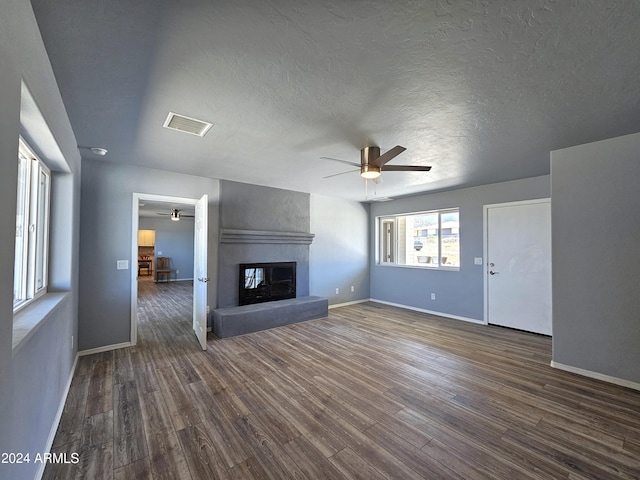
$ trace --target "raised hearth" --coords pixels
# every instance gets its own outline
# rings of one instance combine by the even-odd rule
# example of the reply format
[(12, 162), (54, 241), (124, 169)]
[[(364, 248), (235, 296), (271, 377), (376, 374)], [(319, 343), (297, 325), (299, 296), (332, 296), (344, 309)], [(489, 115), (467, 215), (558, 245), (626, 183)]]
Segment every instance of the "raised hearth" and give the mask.
[(308, 296), (256, 304), (217, 309), (213, 311), (213, 333), (220, 338), (226, 338), (294, 323), (328, 316), (328, 299), (314, 296)]

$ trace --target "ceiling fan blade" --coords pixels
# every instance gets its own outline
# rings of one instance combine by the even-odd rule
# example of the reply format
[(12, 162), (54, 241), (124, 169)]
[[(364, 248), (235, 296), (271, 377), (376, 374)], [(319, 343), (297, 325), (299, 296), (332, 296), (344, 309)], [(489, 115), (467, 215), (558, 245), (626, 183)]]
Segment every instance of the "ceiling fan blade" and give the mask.
[(343, 175), (348, 173), (352, 173), (360, 171), (358, 170), (352, 170), (348, 171), (335, 174), (330, 175), (323, 177), (324, 179), (333, 177)]
[(381, 171), (409, 171), (418, 172), (422, 171), (425, 172), (430, 171), (432, 167), (430, 166), (396, 165), (384, 165), (381, 167)]
[(160, 213), (156, 212), (157, 215), (169, 216), (171, 214), (164, 213)]
[(358, 163), (351, 162), (338, 159), (329, 157), (319, 157), (322, 159), (330, 160), (360, 168), (358, 167), (362, 166)]
[(397, 145), (382, 155), (377, 158), (373, 159), (370, 163), (371, 163), (377, 166), (382, 166), (406, 150), (406, 148), (399, 145)]

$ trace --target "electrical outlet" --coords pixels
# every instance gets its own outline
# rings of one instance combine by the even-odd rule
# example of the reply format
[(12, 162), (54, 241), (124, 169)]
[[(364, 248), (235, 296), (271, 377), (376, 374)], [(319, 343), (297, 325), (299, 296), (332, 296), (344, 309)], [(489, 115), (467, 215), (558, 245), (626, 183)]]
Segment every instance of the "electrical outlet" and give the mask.
[(339, 288), (336, 288), (335, 291), (336, 295), (340, 294), (339, 293)]
[(435, 293), (431, 293), (431, 300), (435, 300), (436, 299), (436, 295)]
[(176, 275), (179, 274), (179, 270), (176, 270)]
[(162, 256), (163, 255), (162, 251), (158, 251), (157, 254), (158, 256)]
[(351, 292), (354, 292), (355, 290), (355, 288), (352, 284), (351, 288)]

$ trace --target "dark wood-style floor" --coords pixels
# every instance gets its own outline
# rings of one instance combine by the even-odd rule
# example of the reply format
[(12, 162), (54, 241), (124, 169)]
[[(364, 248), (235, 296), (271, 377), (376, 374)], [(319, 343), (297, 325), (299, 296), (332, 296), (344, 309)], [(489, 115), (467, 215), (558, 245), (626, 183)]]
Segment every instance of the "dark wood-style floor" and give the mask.
[(79, 464), (51, 464), (43, 478), (80, 479), (250, 479), (254, 478), (407, 479), (640, 479), (640, 393), (550, 368), (550, 338), (493, 327), (476, 325), (369, 303), (330, 310), (330, 317), (224, 340), (209, 338), (207, 353), (200, 351), (191, 327), (191, 282), (161, 284), (141, 280), (138, 346), (80, 358), (53, 448), (54, 453), (80, 453)]

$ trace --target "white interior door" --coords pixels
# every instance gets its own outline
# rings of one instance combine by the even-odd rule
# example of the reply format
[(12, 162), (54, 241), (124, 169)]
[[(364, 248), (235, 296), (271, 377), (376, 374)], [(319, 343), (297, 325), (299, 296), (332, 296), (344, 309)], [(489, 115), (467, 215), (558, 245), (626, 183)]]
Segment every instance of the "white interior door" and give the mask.
[(511, 204), (492, 205), (486, 207), (487, 248), (486, 253), (487, 266), (486, 275), (486, 311), (488, 323), (548, 335), (552, 335), (551, 274), (551, 212), (549, 199), (544, 201), (519, 202)]
[(207, 269), (208, 202), (208, 196), (204, 195), (196, 204), (195, 213), (195, 229), (194, 248), (195, 252), (194, 265), (194, 290), (193, 313), (193, 329), (203, 350), (207, 349), (206, 337), (207, 333), (207, 289), (209, 279)]

